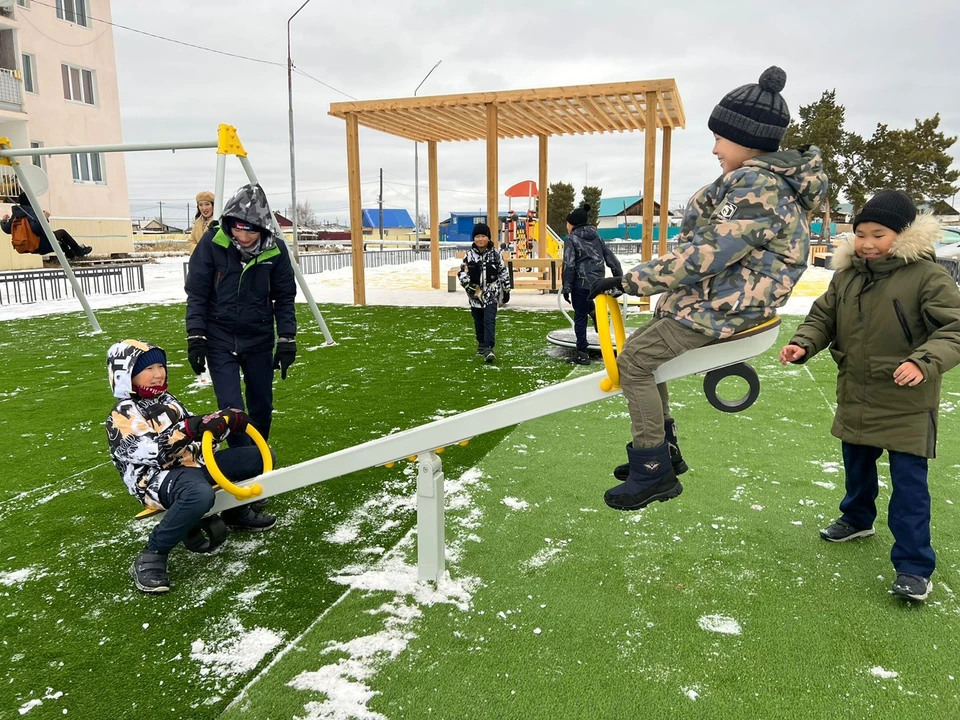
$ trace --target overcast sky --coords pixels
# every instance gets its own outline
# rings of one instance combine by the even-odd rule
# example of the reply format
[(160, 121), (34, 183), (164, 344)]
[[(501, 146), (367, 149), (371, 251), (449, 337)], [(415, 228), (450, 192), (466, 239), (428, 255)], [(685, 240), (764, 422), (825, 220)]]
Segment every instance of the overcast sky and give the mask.
[[(546, 0), (463, 2), (452, 0), (312, 0), (292, 23), (293, 62), (302, 71), (359, 100), (409, 96), (438, 59), (442, 63), (422, 87), (420, 95), (504, 90), (675, 77), (687, 116), (687, 129), (674, 132), (670, 205), (681, 204), (720, 173), (706, 124), (711, 109), (727, 91), (755, 80), (768, 65), (781, 65), (789, 76), (783, 94), (793, 114), (831, 88), (846, 107), (848, 128), (869, 136), (878, 121), (900, 128), (939, 112), (945, 132), (960, 135), (960, 4), (953, 0), (812, 0), (801, 3), (738, 3), (709, 0), (645, 3), (634, 0)], [(286, 76), (286, 21), (303, 0), (114, 0), (113, 22), (187, 42), (273, 62), (278, 66), (245, 61), (115, 29), (124, 142), (214, 138), (218, 122), (235, 125), (275, 209), (289, 206), (290, 173)], [(294, 75), (298, 198), (307, 198), (319, 217), (347, 222), (345, 123), (327, 114), (331, 103), (351, 99), (302, 75)], [(643, 134), (627, 133), (551, 138), (549, 180), (601, 186), (606, 197), (639, 193), (642, 182)], [(215, 156), (205, 151), (127, 154), (132, 217), (156, 216), (157, 201), (163, 200), (165, 221), (181, 221), (198, 190), (213, 189)], [(360, 127), (362, 198), (365, 207), (376, 207), (379, 168), (384, 170), (384, 206), (414, 210), (414, 143)], [(483, 142), (439, 144), (440, 219), (453, 210), (485, 209), (485, 151)], [(537, 179), (537, 139), (500, 141), (499, 190), (522, 180)], [(420, 208), (427, 210), (426, 147), (421, 145)], [(227, 175), (228, 194), (244, 181), (238, 163), (230, 162)]]

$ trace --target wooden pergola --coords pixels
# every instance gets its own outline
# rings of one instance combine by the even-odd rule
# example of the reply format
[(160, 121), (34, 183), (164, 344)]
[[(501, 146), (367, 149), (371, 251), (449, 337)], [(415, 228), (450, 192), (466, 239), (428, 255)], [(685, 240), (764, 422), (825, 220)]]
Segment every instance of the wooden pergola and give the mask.
[(431, 279), (434, 290), (440, 288), (438, 180), (437, 142), (485, 140), (487, 165), (487, 219), (492, 229), (498, 226), (498, 138), (537, 137), (539, 141), (540, 247), (546, 247), (548, 140), (550, 136), (639, 131), (645, 132), (642, 258), (652, 258), (656, 130), (663, 131), (661, 184), (660, 253), (666, 249), (672, 129), (685, 127), (685, 114), (674, 78), (604, 84), (337, 103), (331, 104), (329, 114), (346, 120), (347, 155), (355, 305), (365, 305), (359, 137), (359, 125), (428, 145), (428, 174), (431, 235)]

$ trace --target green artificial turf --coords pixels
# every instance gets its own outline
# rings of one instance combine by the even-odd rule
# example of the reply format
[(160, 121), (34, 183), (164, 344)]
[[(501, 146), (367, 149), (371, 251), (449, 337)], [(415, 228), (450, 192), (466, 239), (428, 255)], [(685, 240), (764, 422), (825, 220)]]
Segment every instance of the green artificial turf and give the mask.
[[(128, 337), (140, 337), (167, 348), (171, 390), (196, 413), (216, 407), (211, 388), (189, 388), (193, 377), (186, 360), (182, 304), (97, 312), (104, 334), (89, 334), (82, 313), (0, 322), (0, 584), (0, 718), (210, 718), (217, 717), (254, 673), (326, 611), (343, 593), (342, 585), (329, 579), (347, 565), (371, 566), (412, 527), (416, 476), (409, 464), (367, 470), (271, 500), (271, 510), (281, 518), (276, 529), (259, 537), (233, 536), (217, 555), (195, 556), (178, 547), (169, 559), (173, 591), (163, 597), (145, 596), (134, 589), (126, 571), (147, 537), (151, 524), (132, 520), (140, 505), (128, 495), (109, 458), (103, 422), (113, 404), (106, 377), (105, 354), (110, 343)], [(467, 309), (325, 307), (325, 317), (339, 345), (327, 348), (309, 313), (300, 307), (299, 357), (286, 381), (275, 380), (275, 419), (270, 440), (284, 466), (557, 382), (569, 372), (568, 365), (546, 353), (545, 334), (559, 325), (554, 314), (503, 311), (498, 321), (498, 365), (486, 367), (475, 355), (472, 322)], [(444, 455), (449, 473), (461, 474), (497, 445), (507, 431), (486, 434)], [(348, 539), (354, 535), (365, 539), (362, 548)]]
[[(960, 718), (960, 605), (955, 594), (960, 560), (960, 460), (957, 373), (945, 378), (938, 459), (931, 464), (934, 545), (940, 555), (934, 594), (925, 606), (900, 602), (888, 593), (894, 574), (888, 558), (892, 539), (884, 524), (890, 482), (884, 465), (876, 536), (853, 544), (827, 544), (816, 533), (836, 516), (844, 483), (838, 441), (829, 435), (836, 368), (826, 355), (803, 367), (782, 368), (774, 358), (779, 345), (753, 363), (763, 380), (759, 403), (741, 414), (720, 414), (703, 400), (699, 378), (685, 378), (670, 385), (683, 452), (693, 470), (682, 477), (686, 490), (679, 498), (631, 514), (608, 510), (602, 500), (613, 466), (623, 461), (630, 426), (621, 397), (519, 425), (465, 477), (448, 466), (447, 538), (450, 576), (435, 592), (409, 582), (416, 561), (414, 537), (406, 537), (375, 573), (363, 566), (345, 567), (339, 582), (352, 590), (249, 687), (224, 716), (228, 718), (442, 718), (448, 720), (592, 718)], [(788, 338), (798, 318), (786, 318), (780, 338)], [(373, 542), (361, 535), (353, 543), (360, 549)]]

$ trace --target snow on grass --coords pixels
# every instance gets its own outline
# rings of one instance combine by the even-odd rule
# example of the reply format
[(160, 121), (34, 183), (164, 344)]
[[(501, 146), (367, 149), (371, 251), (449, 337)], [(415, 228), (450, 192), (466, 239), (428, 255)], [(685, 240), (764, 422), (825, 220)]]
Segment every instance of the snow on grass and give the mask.
[(523, 567), (529, 569), (538, 569), (545, 566), (554, 560), (557, 556), (561, 555), (572, 541), (572, 539), (562, 540), (554, 542), (550, 537), (544, 539), (548, 546), (540, 551), (524, 563)]
[(741, 627), (737, 620), (731, 617), (722, 615), (706, 615), (699, 618), (698, 623), (699, 627), (705, 631), (731, 635), (741, 635)]
[(208, 641), (198, 638), (191, 645), (191, 658), (202, 665), (199, 675), (218, 679), (224, 679), (247, 673), (257, 667), (266, 655), (273, 651), (283, 641), (283, 634), (260, 626), (247, 631), (237, 617), (230, 617), (225, 621), (226, 637), (213, 641)]
[(898, 677), (899, 673), (891, 670), (887, 670), (880, 666), (877, 666), (870, 668), (869, 673), (875, 677), (882, 679), (892, 679)]
[(37, 580), (46, 576), (46, 572), (36, 567), (28, 567), (18, 570), (0, 572), (0, 585), (7, 586), (21, 585), (26, 582), (32, 580)]
[(507, 496), (502, 499), (501, 503), (512, 510), (519, 511), (525, 510), (530, 507), (528, 502), (513, 497)]

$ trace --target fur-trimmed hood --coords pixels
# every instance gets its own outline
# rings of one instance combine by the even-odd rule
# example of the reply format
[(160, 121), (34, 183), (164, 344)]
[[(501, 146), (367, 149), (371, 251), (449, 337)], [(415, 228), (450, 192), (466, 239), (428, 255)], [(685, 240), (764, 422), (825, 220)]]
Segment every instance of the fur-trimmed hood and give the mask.
[[(900, 260), (903, 266), (923, 259), (936, 260), (935, 246), (937, 241), (941, 236), (941, 226), (938, 220), (930, 214), (922, 214), (896, 238), (889, 257)], [(854, 247), (855, 233), (847, 233), (837, 243), (832, 257), (831, 266), (836, 272), (852, 268), (856, 257)]]

